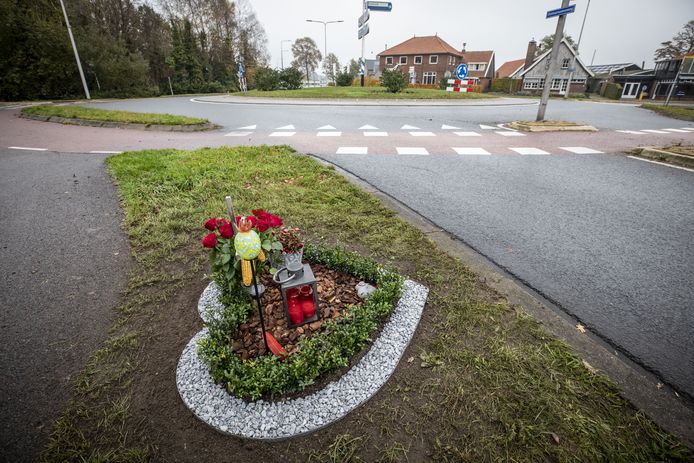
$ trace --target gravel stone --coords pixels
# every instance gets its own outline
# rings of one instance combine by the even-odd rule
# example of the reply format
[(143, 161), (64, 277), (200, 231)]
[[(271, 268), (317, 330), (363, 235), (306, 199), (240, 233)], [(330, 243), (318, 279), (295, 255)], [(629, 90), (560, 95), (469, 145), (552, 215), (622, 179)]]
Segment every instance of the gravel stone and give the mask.
[[(340, 419), (372, 397), (386, 382), (395, 370), (418, 325), (428, 294), (428, 288), (407, 279), (403, 285), (403, 292), (389, 320), (367, 354), (357, 364), (338, 380), (327, 385), (324, 389), (306, 397), (278, 402), (257, 401), (248, 403), (229, 394), (221, 385), (215, 384), (206, 365), (197, 355), (197, 343), (209, 334), (206, 328), (197, 333), (186, 346), (179, 360), (176, 375), (177, 386), (183, 402), (200, 420), (221, 432), (229, 435), (262, 440), (280, 440), (316, 431)], [(198, 305), (200, 316), (206, 323), (218, 316), (223, 307), (219, 300), (220, 292), (215, 283), (210, 283), (201, 295)]]

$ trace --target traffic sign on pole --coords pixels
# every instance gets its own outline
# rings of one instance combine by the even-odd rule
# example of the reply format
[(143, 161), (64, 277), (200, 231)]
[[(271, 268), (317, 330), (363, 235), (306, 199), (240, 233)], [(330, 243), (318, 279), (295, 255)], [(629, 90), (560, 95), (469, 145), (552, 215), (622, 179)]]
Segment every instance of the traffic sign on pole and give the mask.
[(367, 1), (366, 4), (368, 10), (377, 11), (385, 11), (390, 12), (392, 9), (392, 3), (390, 2), (378, 1)]
[(358, 30), (358, 39), (360, 39), (365, 36), (368, 35), (369, 31), (369, 27), (368, 23), (367, 23)]
[(358, 27), (360, 28), (366, 23), (367, 23), (370, 17), (369, 10), (365, 10), (363, 14), (360, 17), (358, 23)]
[(455, 71), (456, 77), (461, 80), (466, 78), (468, 74), (468, 68), (467, 64), (463, 63), (462, 63), (457, 66), (457, 67)]
[(558, 16), (560, 16), (568, 14), (575, 12), (576, 5), (575, 4), (564, 8), (561, 8), (547, 11), (546, 15), (546, 19)]

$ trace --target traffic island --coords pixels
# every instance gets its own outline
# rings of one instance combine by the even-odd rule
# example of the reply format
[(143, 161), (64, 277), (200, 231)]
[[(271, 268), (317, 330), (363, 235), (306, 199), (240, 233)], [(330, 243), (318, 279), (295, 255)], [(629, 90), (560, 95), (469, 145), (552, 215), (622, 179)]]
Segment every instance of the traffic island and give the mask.
[(574, 131), (595, 132), (599, 130), (593, 126), (564, 121), (555, 121), (548, 120), (544, 121), (515, 121), (505, 125), (509, 128), (526, 132), (555, 132)]
[(205, 119), (166, 114), (144, 113), (88, 108), (77, 106), (66, 106), (41, 105), (23, 108), (18, 117), (40, 121), (92, 127), (163, 131), (191, 132), (212, 130), (221, 127)]
[(631, 154), (637, 156), (682, 167), (694, 168), (694, 145), (671, 145), (673, 146), (661, 147), (643, 147), (632, 150)]

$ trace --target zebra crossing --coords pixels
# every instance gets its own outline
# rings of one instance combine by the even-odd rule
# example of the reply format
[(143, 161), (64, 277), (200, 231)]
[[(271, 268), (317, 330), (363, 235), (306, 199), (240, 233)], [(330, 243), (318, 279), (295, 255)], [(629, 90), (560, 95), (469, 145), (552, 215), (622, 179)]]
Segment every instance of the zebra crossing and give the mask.
[(673, 134), (694, 133), (694, 127), (684, 127), (680, 128), (669, 128), (651, 129), (629, 130), (625, 129), (615, 130), (615, 132), (633, 135), (663, 134)]
[(366, 155), (370, 154), (387, 155), (414, 155), (425, 156), (433, 154), (442, 155), (446, 155), (455, 154), (463, 156), (519, 155), (522, 156), (546, 156), (569, 153), (576, 154), (605, 154), (601, 151), (587, 147), (558, 147), (558, 151), (552, 152), (533, 147), (510, 147), (502, 149), (497, 149), (493, 153), (487, 149), (482, 147), (452, 147), (447, 150), (442, 152), (430, 153), (426, 147), (396, 147), (389, 152), (381, 149), (376, 153), (370, 152), (368, 146), (349, 147), (346, 146), (342, 147), (338, 147), (334, 154), (341, 155)]

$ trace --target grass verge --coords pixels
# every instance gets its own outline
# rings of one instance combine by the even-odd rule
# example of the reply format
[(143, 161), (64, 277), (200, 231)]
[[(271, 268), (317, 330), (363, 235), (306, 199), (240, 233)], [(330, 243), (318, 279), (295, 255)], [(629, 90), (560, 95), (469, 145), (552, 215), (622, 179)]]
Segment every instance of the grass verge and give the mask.
[[(296, 155), (289, 147), (250, 147), (129, 152), (109, 158), (107, 163), (118, 185), (125, 214), (125, 224), (135, 264), (109, 338), (77, 380), (74, 400), (58, 422), (43, 459), (50, 461), (141, 461), (154, 460), (223, 461), (233, 454), (235, 461), (628, 461), (688, 460), (691, 452), (623, 400), (610, 380), (588, 369), (566, 345), (547, 335), (541, 326), (481, 283), (475, 274), (438, 248), (426, 236), (335, 172), (310, 158)], [(205, 283), (204, 272), (208, 271), (207, 254), (199, 244), (202, 223), (207, 217), (225, 215), (224, 195), (233, 195), (237, 213), (262, 206), (311, 234), (312, 240), (340, 244), (394, 266), (430, 287), (429, 299), (418, 333), (395, 374), (378, 395), (338, 424), (313, 435), (284, 442), (252, 442), (224, 437), (196, 421), (180, 402), (172, 376), (182, 348), (201, 325), (194, 306)]]
[(184, 116), (166, 114), (144, 113), (125, 111), (109, 110), (76, 106), (66, 106), (40, 105), (23, 108), (22, 113), (29, 115), (52, 117), (59, 117), (84, 120), (142, 124), (177, 125), (195, 126), (209, 123), (208, 119), (195, 118)]
[(234, 96), (276, 98), (356, 99), (456, 99), (477, 99), (496, 98), (496, 96), (482, 93), (458, 93), (435, 89), (407, 88), (399, 93), (392, 93), (381, 87), (317, 87), (294, 90), (260, 91), (256, 90), (245, 92), (234, 93)]
[(646, 109), (648, 109), (662, 115), (673, 118), (688, 121), (694, 121), (694, 106), (667, 106), (652, 104), (643, 104), (639, 107)]

